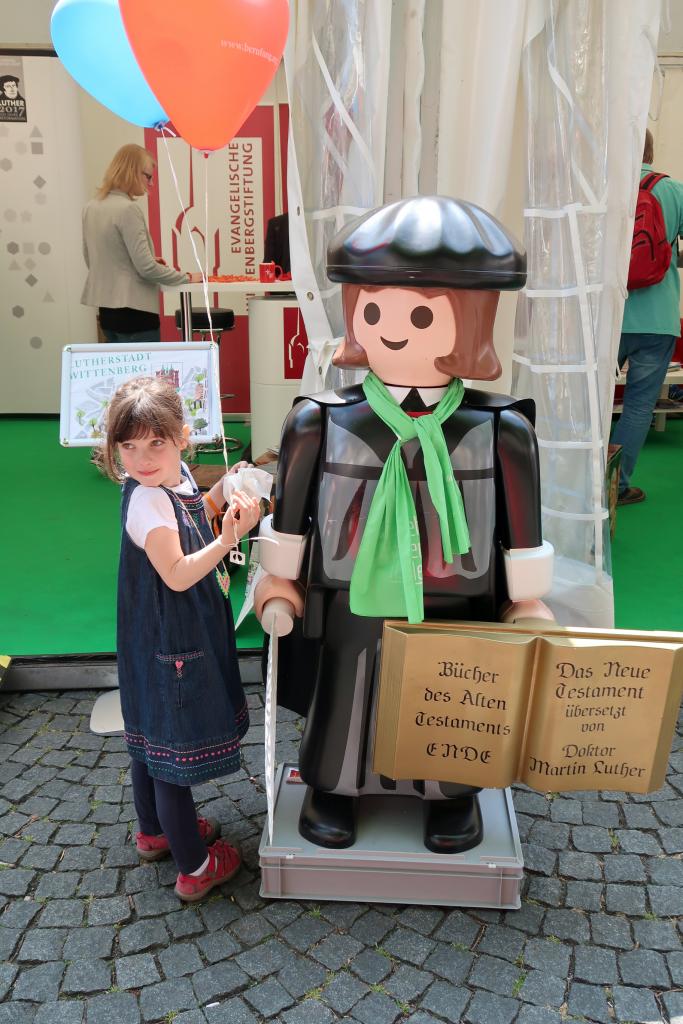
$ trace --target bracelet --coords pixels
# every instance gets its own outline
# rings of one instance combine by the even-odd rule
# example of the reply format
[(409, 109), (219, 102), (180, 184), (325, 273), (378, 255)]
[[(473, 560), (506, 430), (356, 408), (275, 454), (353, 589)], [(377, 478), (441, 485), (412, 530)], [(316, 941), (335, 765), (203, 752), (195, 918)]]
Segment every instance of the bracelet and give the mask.
[(239, 549), (240, 539), (237, 534), (235, 518), (233, 516), (233, 528), (234, 542), (226, 547), (222, 542), (222, 534), (216, 538), (223, 550), (228, 551), (232, 550), (234, 548)]

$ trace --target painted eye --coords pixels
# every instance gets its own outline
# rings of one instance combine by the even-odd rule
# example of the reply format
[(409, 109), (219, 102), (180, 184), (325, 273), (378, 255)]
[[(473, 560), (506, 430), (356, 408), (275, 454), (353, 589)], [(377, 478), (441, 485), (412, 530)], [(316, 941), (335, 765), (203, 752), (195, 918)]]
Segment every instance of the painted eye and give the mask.
[(364, 309), (364, 319), (369, 325), (373, 325), (377, 324), (380, 318), (380, 308), (375, 302), (369, 302)]
[(410, 317), (412, 325), (419, 329), (424, 329), (430, 326), (433, 321), (433, 312), (428, 306), (421, 305), (413, 309)]

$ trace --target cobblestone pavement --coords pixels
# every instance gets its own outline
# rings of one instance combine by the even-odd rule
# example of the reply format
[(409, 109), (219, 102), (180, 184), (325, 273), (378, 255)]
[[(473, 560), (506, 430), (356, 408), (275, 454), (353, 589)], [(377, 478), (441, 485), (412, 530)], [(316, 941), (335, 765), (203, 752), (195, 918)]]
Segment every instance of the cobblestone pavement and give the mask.
[[(683, 1022), (683, 958), (680, 916), (683, 912), (683, 744), (677, 736), (665, 788), (647, 797), (610, 792), (546, 796), (520, 788), (514, 794), (526, 863), (522, 910), (508, 912), (332, 902), (267, 901), (259, 898), (258, 842), (264, 818), (262, 690), (248, 687), (253, 724), (244, 746), (244, 770), (218, 784), (205, 784), (194, 791), (204, 810), (220, 819), (225, 834), (241, 842), (246, 866), (237, 877), (202, 904), (183, 908), (172, 891), (176, 871), (170, 861), (141, 866), (131, 843), (134, 814), (122, 739), (94, 737), (87, 727), (96, 692), (0, 694), (0, 1024), (131, 1024), (173, 1021), (177, 1024), (249, 1024), (266, 1021), (303, 1024), (348, 1020), (369, 1024), (464, 1022), (471, 1024), (549, 1024), (570, 1020), (601, 1022)], [(297, 721), (283, 713), (279, 730), (279, 760), (296, 760)]]

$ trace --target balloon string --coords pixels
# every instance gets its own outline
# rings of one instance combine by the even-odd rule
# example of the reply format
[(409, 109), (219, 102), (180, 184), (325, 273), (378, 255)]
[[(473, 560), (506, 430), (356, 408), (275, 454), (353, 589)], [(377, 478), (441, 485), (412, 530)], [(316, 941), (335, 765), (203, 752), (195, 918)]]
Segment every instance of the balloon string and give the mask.
[[(209, 266), (208, 262), (209, 246), (208, 219), (208, 154), (204, 154), (204, 194), (205, 216), (205, 271), (203, 279), (205, 283), (205, 297), (208, 320), (211, 333), (211, 340), (213, 341), (213, 330), (208, 298), (208, 272)], [(222, 415), (222, 408), (220, 396), (220, 348), (215, 363), (216, 390)], [(228, 455), (224, 428), (221, 432), (222, 450), (226, 472), (228, 469)]]
[(206, 308), (211, 338), (211, 341), (214, 341), (212, 320), (211, 315), (208, 292), (208, 261), (209, 245), (208, 222), (208, 155), (204, 153), (204, 196), (205, 230), (204, 234), (205, 260), (205, 265), (203, 275), (203, 279)]
[[(186, 217), (182, 220), (187, 223), (188, 233), (196, 263), (202, 276), (204, 299), (211, 340), (215, 344), (209, 299), (208, 280), (208, 172), (205, 165), (205, 257), (206, 261), (205, 268), (203, 268), (197, 251), (193, 235)], [(214, 391), (221, 415), (221, 430), (222, 450), (226, 472), (228, 468), (228, 458), (226, 442), (222, 419), (222, 408), (220, 394), (220, 371), (219, 357), (214, 360)], [(180, 208), (185, 214), (186, 210), (181, 194), (177, 177), (168, 146), (167, 133), (172, 137), (172, 133), (162, 125), (160, 131), (163, 139), (167, 157)]]
[[(187, 224), (188, 235), (196, 262), (202, 278), (204, 300), (209, 326), (211, 341), (214, 341), (212, 321), (209, 302), (208, 275), (203, 268), (198, 254), (193, 235), (187, 217), (183, 217), (183, 222)], [(183, 202), (176, 173), (171, 158), (167, 140), (165, 126), (162, 126), (161, 131), (172, 176), (174, 183), (179, 204), (182, 211), (186, 214), (186, 208)], [(208, 184), (205, 170), (205, 200), (208, 204)], [(205, 250), (208, 241), (205, 236)]]

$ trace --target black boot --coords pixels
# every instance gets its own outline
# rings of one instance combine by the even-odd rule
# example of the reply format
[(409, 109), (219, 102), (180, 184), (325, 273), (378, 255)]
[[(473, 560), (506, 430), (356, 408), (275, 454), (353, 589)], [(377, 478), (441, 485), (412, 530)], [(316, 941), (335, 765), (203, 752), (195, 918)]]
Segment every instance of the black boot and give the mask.
[(476, 846), (482, 841), (483, 827), (478, 800), (476, 794), (469, 794), (458, 797), (428, 802), (424, 836), (425, 846), (431, 851), (437, 853), (451, 854), (464, 852)]
[(356, 820), (357, 798), (325, 792), (308, 787), (304, 798), (299, 820), (299, 832), (304, 838), (318, 846), (335, 849), (342, 849), (352, 846), (356, 838)]

